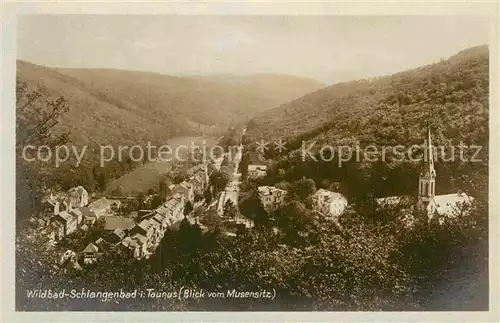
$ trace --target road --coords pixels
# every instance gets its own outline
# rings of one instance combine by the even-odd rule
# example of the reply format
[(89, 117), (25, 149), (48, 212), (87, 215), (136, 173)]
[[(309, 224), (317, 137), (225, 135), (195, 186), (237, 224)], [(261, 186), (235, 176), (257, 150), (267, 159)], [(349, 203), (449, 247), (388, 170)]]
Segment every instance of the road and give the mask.
[(236, 208), (238, 208), (239, 185), (241, 182), (241, 173), (238, 173), (239, 165), (241, 161), (242, 155), (243, 147), (244, 146), (240, 145), (237, 152), (234, 157), (234, 162), (235, 166), (234, 168), (234, 172), (231, 177), (230, 181), (226, 188), (224, 192), (221, 193), (219, 205), (218, 210), (219, 214), (222, 214), (224, 206), (228, 199), (232, 201)]

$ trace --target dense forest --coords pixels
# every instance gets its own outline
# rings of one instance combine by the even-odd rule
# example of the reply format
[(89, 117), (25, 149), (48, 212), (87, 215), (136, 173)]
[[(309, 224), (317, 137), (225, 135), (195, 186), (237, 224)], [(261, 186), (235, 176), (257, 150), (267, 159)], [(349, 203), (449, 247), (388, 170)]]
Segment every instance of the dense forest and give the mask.
[[(423, 144), (427, 134), (427, 126), (432, 129), (433, 145), (443, 147), (444, 155), (438, 155), (436, 166), (438, 175), (436, 183), (438, 195), (465, 189), (477, 196), (487, 199), (489, 129), (488, 97), (489, 83), (488, 47), (482, 46), (465, 50), (446, 60), (416, 69), (376, 79), (355, 81), (333, 85), (264, 113), (249, 122), (247, 142), (255, 142), (263, 138), (270, 140), (280, 138), (288, 142), (287, 151), (280, 155), (274, 150), (265, 151), (269, 157), (279, 160), (274, 171), (285, 179), (308, 177), (317, 180), (318, 184), (324, 179), (333, 182), (342, 182), (345, 194), (351, 197), (359, 195), (383, 196), (414, 193), (421, 164), (405, 160), (397, 160), (394, 155), (389, 155), (385, 161), (367, 162), (351, 160), (340, 167), (336, 161), (330, 162), (302, 161), (300, 152), (303, 142), (306, 147), (314, 143), (312, 154), (318, 156), (320, 147), (325, 144), (334, 146), (347, 145), (353, 147), (358, 144), (362, 149), (368, 145), (374, 145), (378, 147), (402, 145), (406, 147)], [(478, 162), (464, 161), (459, 158), (459, 149), (451, 150), (461, 144), (482, 147), (475, 157)], [(469, 161), (477, 149), (470, 149), (464, 155)]]

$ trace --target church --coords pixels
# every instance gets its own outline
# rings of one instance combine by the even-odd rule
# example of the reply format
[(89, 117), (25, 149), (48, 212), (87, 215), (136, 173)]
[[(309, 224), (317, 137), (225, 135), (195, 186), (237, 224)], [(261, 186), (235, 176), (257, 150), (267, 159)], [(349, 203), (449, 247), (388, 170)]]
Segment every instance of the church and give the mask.
[[(469, 204), (475, 199), (464, 193), (456, 193), (440, 195), (436, 195), (435, 187), (437, 174), (434, 165), (434, 154), (430, 129), (428, 127), (427, 139), (427, 143), (425, 147), (428, 158), (424, 162), (422, 169), (419, 176), (418, 189), (418, 195), (415, 207), (421, 212), (429, 217), (429, 220), (435, 216), (442, 217), (453, 217), (457, 214), (459, 207), (465, 204)], [(376, 200), (377, 204), (382, 207), (399, 204), (405, 197), (399, 196), (380, 198)]]

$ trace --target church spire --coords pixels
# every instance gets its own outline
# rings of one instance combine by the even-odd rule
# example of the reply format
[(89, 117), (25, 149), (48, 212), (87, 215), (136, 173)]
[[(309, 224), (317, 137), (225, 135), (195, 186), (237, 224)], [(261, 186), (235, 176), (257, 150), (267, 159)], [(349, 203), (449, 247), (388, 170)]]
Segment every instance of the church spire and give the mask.
[(419, 178), (419, 198), (423, 199), (428, 201), (434, 197), (435, 193), (435, 182), (436, 172), (434, 166), (434, 153), (432, 144), (432, 140), (430, 128), (428, 124), (427, 131), (427, 142), (425, 143), (424, 164), (421, 172)]
[(425, 173), (434, 174), (435, 177), (434, 160), (434, 154), (431, 135), (430, 125), (428, 123), (427, 128), (427, 143), (425, 149), (426, 149), (426, 153), (424, 154), (424, 158), (426, 158), (426, 160), (424, 164), (424, 168), (423, 171), (425, 175)]

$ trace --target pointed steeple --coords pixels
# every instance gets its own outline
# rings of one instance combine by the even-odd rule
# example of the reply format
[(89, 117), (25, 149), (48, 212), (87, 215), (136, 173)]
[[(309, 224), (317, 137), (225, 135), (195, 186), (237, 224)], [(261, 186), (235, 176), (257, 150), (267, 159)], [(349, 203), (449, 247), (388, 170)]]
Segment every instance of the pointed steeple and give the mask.
[(428, 123), (427, 128), (427, 141), (425, 145), (424, 162), (424, 166), (421, 174), (425, 176), (430, 176), (432, 177), (436, 175), (434, 165), (434, 150), (433, 150), (431, 134), (430, 126)]
[(422, 170), (419, 177), (419, 187), (418, 194), (420, 199), (427, 203), (434, 197), (435, 193), (435, 184), (436, 172), (434, 166), (434, 153), (432, 143), (432, 139), (431, 134), (430, 127), (428, 124), (427, 135), (427, 141), (425, 144), (424, 162)]

